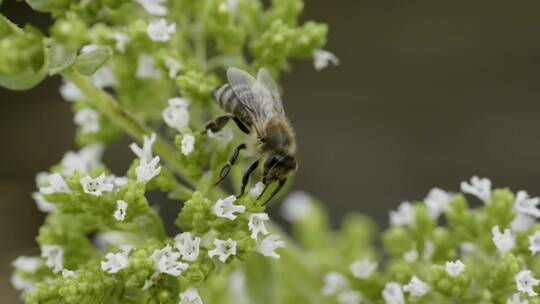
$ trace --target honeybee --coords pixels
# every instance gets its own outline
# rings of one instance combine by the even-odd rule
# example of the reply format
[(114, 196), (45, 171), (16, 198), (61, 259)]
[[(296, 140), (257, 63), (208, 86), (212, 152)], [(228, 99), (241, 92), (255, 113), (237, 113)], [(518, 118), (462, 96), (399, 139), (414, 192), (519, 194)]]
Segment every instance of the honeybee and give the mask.
[[(227, 114), (219, 117), (207, 125), (205, 131), (219, 132), (232, 118), (241, 131), (254, 137), (251, 145), (260, 157), (248, 167), (243, 176), (240, 196), (243, 195), (251, 174), (258, 168), (260, 161), (264, 159), (262, 169), (262, 181), (264, 189), (257, 199), (260, 199), (270, 184), (278, 181), (278, 185), (264, 204), (268, 203), (281, 189), (284, 185), (288, 176), (297, 170), (298, 164), (295, 156), (296, 152), (295, 134), (285, 114), (278, 87), (266, 69), (260, 69), (256, 79), (248, 73), (238, 68), (228, 68), (227, 73), (228, 83), (223, 85), (212, 93), (217, 103)], [(216, 185), (222, 182), (227, 176), (242, 150), (248, 147), (244, 142), (235, 148), (228, 162), (221, 170)]]

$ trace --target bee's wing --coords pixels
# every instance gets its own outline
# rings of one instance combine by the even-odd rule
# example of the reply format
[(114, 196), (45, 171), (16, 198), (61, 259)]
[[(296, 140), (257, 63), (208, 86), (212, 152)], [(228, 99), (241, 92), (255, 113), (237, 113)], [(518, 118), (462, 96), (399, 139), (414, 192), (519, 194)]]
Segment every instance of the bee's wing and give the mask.
[(281, 116), (285, 116), (285, 112), (283, 107), (278, 85), (275, 82), (270, 74), (267, 69), (263, 68), (259, 70), (257, 77), (257, 81), (263, 85), (267, 89), (271, 95), (273, 104), (273, 109), (276, 114)]
[(235, 68), (229, 68), (227, 71), (227, 77), (230, 85), (233, 91), (240, 101), (241, 105), (250, 117), (258, 132), (260, 134), (269, 118), (273, 116), (273, 108), (272, 95), (264, 85), (260, 83), (249, 74), (241, 69)]

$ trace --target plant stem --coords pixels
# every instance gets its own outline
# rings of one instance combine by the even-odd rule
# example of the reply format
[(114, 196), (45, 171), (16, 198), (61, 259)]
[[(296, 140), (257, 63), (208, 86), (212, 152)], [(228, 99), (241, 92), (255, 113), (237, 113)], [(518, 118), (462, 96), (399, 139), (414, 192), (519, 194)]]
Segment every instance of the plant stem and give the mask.
[[(75, 84), (85, 95), (90, 103), (94, 106), (103, 114), (124, 129), (126, 133), (136, 140), (142, 143), (144, 135), (148, 135), (152, 133), (156, 133), (157, 137), (153, 147), (154, 151), (165, 161), (168, 166), (185, 180), (189, 185), (193, 186), (197, 183), (193, 179), (189, 177), (189, 171), (185, 168), (177, 161), (176, 156), (177, 152), (174, 147), (165, 140), (157, 133), (147, 127), (128, 112), (124, 110), (112, 96), (93, 85), (89, 78), (81, 74), (73, 68), (69, 68), (63, 72), (63, 75)], [(192, 190), (185, 186), (178, 184), (179, 190), (187, 197), (191, 197)]]

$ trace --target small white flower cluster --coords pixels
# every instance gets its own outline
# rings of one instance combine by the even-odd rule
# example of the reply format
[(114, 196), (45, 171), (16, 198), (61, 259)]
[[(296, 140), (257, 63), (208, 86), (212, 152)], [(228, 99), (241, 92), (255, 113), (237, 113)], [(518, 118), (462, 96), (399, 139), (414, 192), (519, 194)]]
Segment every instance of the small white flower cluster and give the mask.
[(143, 148), (139, 147), (135, 142), (130, 145), (131, 150), (139, 157), (140, 164), (136, 167), (136, 171), (137, 181), (145, 183), (151, 180), (161, 172), (161, 167), (158, 167), (159, 161), (160, 159), (158, 155), (153, 158), (152, 147), (157, 138), (155, 133), (152, 133), (149, 138), (146, 134), (143, 138)]
[(62, 247), (58, 245), (49, 244), (47, 245), (41, 245), (41, 257), (45, 259), (47, 267), (51, 268), (55, 273), (61, 272), (64, 268), (63, 263), (64, 251)]
[(492, 233), (493, 235), (492, 240), (497, 250), (500, 255), (504, 255), (514, 249), (516, 241), (509, 228), (505, 228), (502, 234), (497, 224), (496, 226), (492, 227)]
[(132, 248), (131, 246), (125, 246), (120, 253), (114, 253), (110, 252), (106, 254), (104, 261), (101, 261), (101, 268), (102, 270), (112, 274), (117, 273), (121, 270), (127, 268), (129, 265), (129, 261), (128, 257), (130, 252), (131, 252)]
[(147, 28), (147, 33), (149, 37), (152, 41), (161, 42), (165, 42), (171, 40), (172, 36), (176, 31), (176, 24), (174, 23), (168, 24), (165, 19), (162, 18), (151, 22), (150, 23)]
[(327, 297), (335, 296), (339, 304), (358, 304), (362, 302), (363, 296), (361, 293), (350, 288), (350, 284), (346, 277), (339, 273), (335, 272), (331, 272), (326, 274), (324, 278), (324, 284), (322, 290), (322, 294)]
[(461, 184), (461, 192), (471, 194), (477, 197), (481, 200), (486, 204), (491, 204), (491, 181), (486, 178), (480, 178), (477, 176), (473, 176), (470, 181), (470, 183), (463, 181)]
[(103, 173), (96, 178), (92, 178), (89, 174), (79, 180), (82, 186), (85, 193), (98, 197), (102, 195), (104, 191), (105, 192), (112, 192), (114, 188), (114, 184), (107, 181), (105, 173)]
[(396, 211), (390, 211), (389, 215), (390, 217), (390, 224), (397, 227), (404, 226), (409, 226), (413, 224), (415, 219), (414, 209), (410, 202), (405, 201), (401, 203)]
[(74, 123), (81, 128), (82, 133), (95, 133), (100, 130), (100, 126), (99, 122), (100, 116), (98, 112), (90, 108), (84, 108), (76, 112), (74, 116)]
[(11, 263), (16, 270), (12, 275), (10, 279), (12, 286), (16, 289), (22, 291), (22, 297), (31, 292), (35, 289), (35, 282), (21, 276), (19, 272), (23, 272), (26, 274), (32, 274), (36, 273), (39, 268), (43, 265), (43, 260), (38, 257), (33, 256), (31, 257), (25, 256), (21, 256)]
[(446, 264), (446, 271), (448, 274), (449, 275), (453, 277), (459, 276), (464, 270), (465, 272), (466, 265), (461, 262), (461, 260), (457, 260), (455, 261), (447, 261)]
[(302, 191), (294, 191), (286, 197), (281, 205), (280, 210), (282, 217), (288, 221), (293, 223), (301, 221), (309, 217), (310, 211), (313, 207), (313, 202), (312, 204), (311, 198), (308, 194)]
[[(188, 127), (190, 119), (188, 108), (190, 102), (188, 99), (176, 97), (168, 100), (169, 106), (162, 112), (162, 116), (164, 121), (169, 127), (174, 128), (178, 131), (181, 132)], [(184, 146), (184, 142), (182, 142), (182, 146)]]
[(378, 264), (376, 262), (372, 262), (367, 258), (365, 258), (361, 260), (355, 260), (350, 266), (350, 270), (353, 276), (354, 277), (358, 279), (366, 279), (370, 277), (377, 268)]
[(313, 51), (313, 62), (315, 70), (320, 71), (326, 68), (330, 65), (335, 65), (333, 66), (339, 65), (340, 62), (338, 58), (332, 53), (328, 51), (320, 49), (317, 49)]
[[(281, 240), (279, 235), (276, 234), (270, 235), (264, 223), (269, 220), (269, 216), (265, 213), (254, 213), (249, 216), (248, 224), (248, 228), (251, 232), (251, 237), (257, 241), (255, 250), (263, 255), (277, 259), (281, 256), (275, 252), (277, 249), (285, 247), (285, 242)], [(237, 214), (244, 213), (246, 209), (244, 205), (235, 205), (236, 198), (233, 194), (227, 198), (218, 200), (213, 207), (213, 213), (218, 217), (225, 218), (232, 221), (237, 219)], [(208, 253), (210, 257), (217, 256), (221, 262), (225, 262), (229, 256), (236, 254), (236, 241), (231, 239), (225, 240), (215, 239), (214, 244), (215, 248), (209, 251)], [(265, 235), (263, 239), (259, 240), (259, 235)]]

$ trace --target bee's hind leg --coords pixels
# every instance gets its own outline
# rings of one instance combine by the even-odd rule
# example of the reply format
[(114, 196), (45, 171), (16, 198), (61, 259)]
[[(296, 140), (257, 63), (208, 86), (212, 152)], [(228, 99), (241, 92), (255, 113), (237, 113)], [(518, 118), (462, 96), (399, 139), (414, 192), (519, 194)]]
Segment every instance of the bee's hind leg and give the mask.
[(230, 172), (232, 166), (236, 161), (238, 157), (241, 150), (246, 148), (246, 144), (242, 143), (235, 148), (228, 162), (221, 170), (219, 174), (219, 180), (214, 184), (216, 185), (220, 184), (228, 175)]
[(212, 132), (219, 132), (229, 121), (229, 120), (234, 118), (234, 116), (230, 114), (228, 114), (216, 118), (216, 119), (208, 123), (205, 127), (204, 133), (206, 134), (209, 130)]
[(222, 116), (221, 116), (210, 122), (205, 126), (204, 134), (206, 134), (209, 130), (214, 133), (218, 132), (228, 123), (230, 119), (234, 119), (233, 120), (241, 131), (247, 134), (251, 133), (250, 132), (249, 128), (243, 123), (235, 116), (231, 114), (227, 114)]
[(250, 176), (258, 166), (260, 160), (256, 160), (253, 164), (251, 164), (244, 174), (242, 179), (242, 183), (240, 195), (236, 196), (238, 197), (242, 197), (245, 191), (245, 189), (249, 181)]

